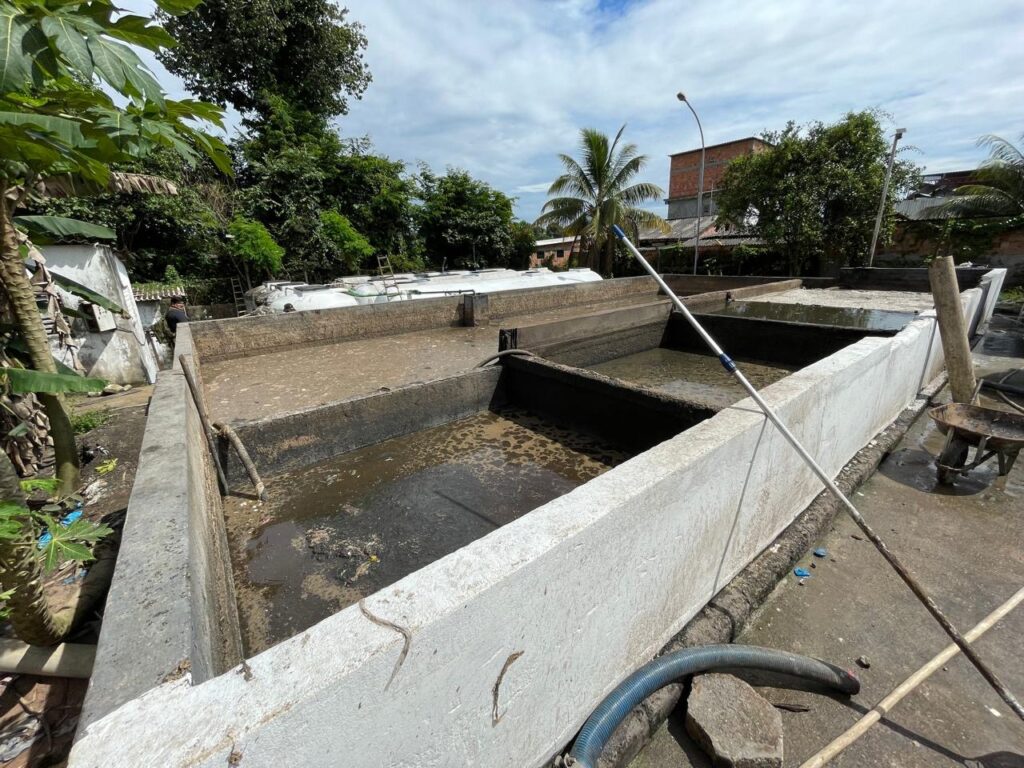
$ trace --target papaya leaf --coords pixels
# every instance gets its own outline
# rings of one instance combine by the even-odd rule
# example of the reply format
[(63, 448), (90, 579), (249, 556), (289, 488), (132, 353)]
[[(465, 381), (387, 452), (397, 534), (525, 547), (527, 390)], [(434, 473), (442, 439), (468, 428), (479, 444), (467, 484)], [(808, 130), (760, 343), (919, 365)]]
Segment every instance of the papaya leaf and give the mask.
[(65, 526), (49, 515), (37, 515), (46, 525), (48, 537), (44, 537), (45, 542), (41, 548), (44, 569), (48, 572), (53, 571), (64, 561), (87, 562), (93, 560), (94, 556), (87, 545), (95, 542), (112, 532), (112, 529), (105, 525), (91, 522), (80, 518)]

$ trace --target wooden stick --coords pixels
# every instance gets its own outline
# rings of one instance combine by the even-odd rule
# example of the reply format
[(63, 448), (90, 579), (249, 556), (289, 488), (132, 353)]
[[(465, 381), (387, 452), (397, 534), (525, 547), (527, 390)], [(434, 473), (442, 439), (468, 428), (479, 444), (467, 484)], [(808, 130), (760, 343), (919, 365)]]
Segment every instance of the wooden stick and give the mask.
[(933, 260), (928, 269), (931, 289), (934, 300), (943, 351), (947, 368), (952, 399), (956, 402), (971, 403), (976, 384), (970, 347), (965, 323), (955, 268), (952, 257), (938, 257)]
[(210, 424), (205, 406), (205, 402), (191, 366), (186, 355), (182, 354), (177, 357), (186, 380), (198, 413), (216, 469), (222, 496), (228, 494), (228, 484), (221, 464), (213, 431)]
[(260, 501), (268, 501), (268, 495), (264, 485), (248, 452), (238, 435), (229, 425), (221, 423), (213, 423), (213, 427), (218, 430), (221, 435), (228, 439), (238, 454), (255, 489)]
[[(799, 768), (821, 768), (867, 732), (870, 728), (892, 710), (894, 706), (958, 653), (960, 648), (955, 644), (950, 644), (940, 653), (910, 676), (851, 727), (825, 747), (802, 764)], [(1009, 599), (964, 635), (967, 642), (974, 642), (1024, 600), (1024, 586)]]

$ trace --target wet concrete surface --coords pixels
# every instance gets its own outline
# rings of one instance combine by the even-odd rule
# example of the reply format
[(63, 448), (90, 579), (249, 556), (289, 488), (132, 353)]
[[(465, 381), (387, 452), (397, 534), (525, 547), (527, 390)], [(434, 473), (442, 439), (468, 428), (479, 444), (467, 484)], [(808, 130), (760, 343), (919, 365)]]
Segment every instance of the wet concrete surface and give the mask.
[[(732, 376), (726, 373), (717, 357), (663, 348), (654, 348), (594, 365), (590, 369), (607, 376), (654, 389), (698, 404), (722, 408), (732, 405), (748, 395)], [(796, 368), (749, 360), (737, 360), (745, 376), (759, 389), (782, 379)]]
[(484, 358), (498, 352), (499, 329), (551, 321), (611, 308), (621, 308), (651, 301), (653, 297), (646, 295), (626, 300), (606, 302), (598, 306), (577, 306), (491, 321), (489, 326), (440, 328), (395, 335), (308, 346), (245, 357), (202, 363), (202, 376), (212, 420), (231, 422), (258, 420), (297, 410), (421, 382), (435, 380), (467, 371)]
[[(792, 574), (784, 580), (751, 620), (738, 642), (783, 649), (825, 659), (856, 671), (863, 684), (861, 694), (848, 700), (795, 691), (769, 688), (760, 689), (771, 701), (807, 705), (808, 712), (782, 712), (785, 732), (785, 766), (797, 766), (844, 731), (901, 682), (949, 644), (949, 639), (848, 517), (840, 515), (830, 533), (815, 545), (829, 550), (826, 558), (805, 557), (799, 564), (813, 573), (802, 586)], [(945, 440), (925, 413), (852, 501), (963, 632), (975, 625), (1024, 584), (1024, 466), (1019, 463), (1007, 477), (998, 478), (994, 462), (983, 465), (951, 487), (938, 486), (934, 461)], [(829, 764), (838, 768), (943, 768), (962, 765), (983, 768), (1024, 768), (1024, 728), (962, 654), (957, 656), (894, 708), (893, 712)], [(1018, 697), (1024, 694), (1024, 667), (1021, 663), (1024, 610), (1019, 607), (975, 643), (982, 655)], [(1008, 341), (987, 343), (975, 348), (975, 368), (980, 376), (1022, 367), (1024, 360), (989, 353), (1017, 347)], [(670, 731), (664, 728), (657, 734), (654, 754), (680, 752)], [(650, 768), (681, 764), (667, 761), (635, 763)], [(864, 655), (871, 667), (861, 670), (854, 661)], [(993, 330), (988, 338), (1005, 336), (1007, 331)]]
[(766, 294), (757, 297), (757, 302), (809, 305), (825, 307), (839, 307), (907, 312), (922, 311), (933, 308), (934, 302), (930, 293), (924, 292), (847, 289), (797, 288), (776, 293)]
[(384, 387), (392, 389), (422, 381), (438, 379), (465, 371), (498, 349), (498, 329), (490, 327), (446, 328), (324, 345), (311, 346), (202, 364), (202, 373), (212, 420), (231, 422), (263, 419), (289, 412), (375, 392)]
[(225, 512), (246, 655), (253, 655), (586, 482), (630, 457), (611, 444), (582, 432), (560, 428), (515, 408), (495, 413), (488, 411), (442, 426), (379, 443), (314, 466), (268, 479), (269, 503), (234, 496), (225, 500)]
[(787, 303), (763, 301), (738, 301), (711, 312), (715, 314), (770, 320), (816, 324), (879, 331), (899, 331), (918, 316), (915, 312), (901, 312), (855, 307), (842, 307), (795, 303)]

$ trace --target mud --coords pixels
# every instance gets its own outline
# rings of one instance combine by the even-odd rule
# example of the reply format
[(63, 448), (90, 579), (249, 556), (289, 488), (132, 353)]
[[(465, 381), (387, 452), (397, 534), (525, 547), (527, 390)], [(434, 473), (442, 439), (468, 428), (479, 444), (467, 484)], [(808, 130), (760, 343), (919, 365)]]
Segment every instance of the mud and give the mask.
[(764, 301), (742, 301), (731, 303), (724, 307), (710, 312), (716, 314), (770, 320), (807, 323), (818, 325), (835, 326), (875, 331), (899, 331), (917, 316), (917, 312), (905, 312), (863, 308), (784, 303)]
[(524, 411), (509, 409), (496, 413), (488, 411), (449, 424), (386, 441), (298, 471), (281, 474), (267, 481), (271, 500), (265, 504), (239, 497), (225, 498), (225, 510), (245, 652), (251, 656), (563, 494), (629, 458), (629, 454), (596, 437), (545, 422)]
[[(696, 403), (713, 407), (727, 407), (746, 397), (746, 392), (722, 367), (717, 358), (711, 356), (662, 348), (655, 348), (590, 366), (593, 370), (611, 377), (648, 387)], [(756, 388), (760, 389), (785, 377), (796, 368), (755, 361), (739, 361), (739, 367)]]

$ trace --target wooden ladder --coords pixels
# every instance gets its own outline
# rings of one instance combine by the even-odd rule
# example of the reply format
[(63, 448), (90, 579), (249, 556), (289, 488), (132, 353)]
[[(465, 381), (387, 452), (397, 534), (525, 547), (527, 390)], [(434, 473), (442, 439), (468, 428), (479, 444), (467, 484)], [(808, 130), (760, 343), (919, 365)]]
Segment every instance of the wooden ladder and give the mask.
[(240, 282), (237, 278), (230, 278), (234, 304), (237, 318), (247, 314), (247, 308), (245, 302), (244, 292)]
[(388, 254), (377, 255), (379, 273), (382, 278), (385, 295), (388, 301), (397, 298), (401, 298), (401, 291), (391, 263)]

